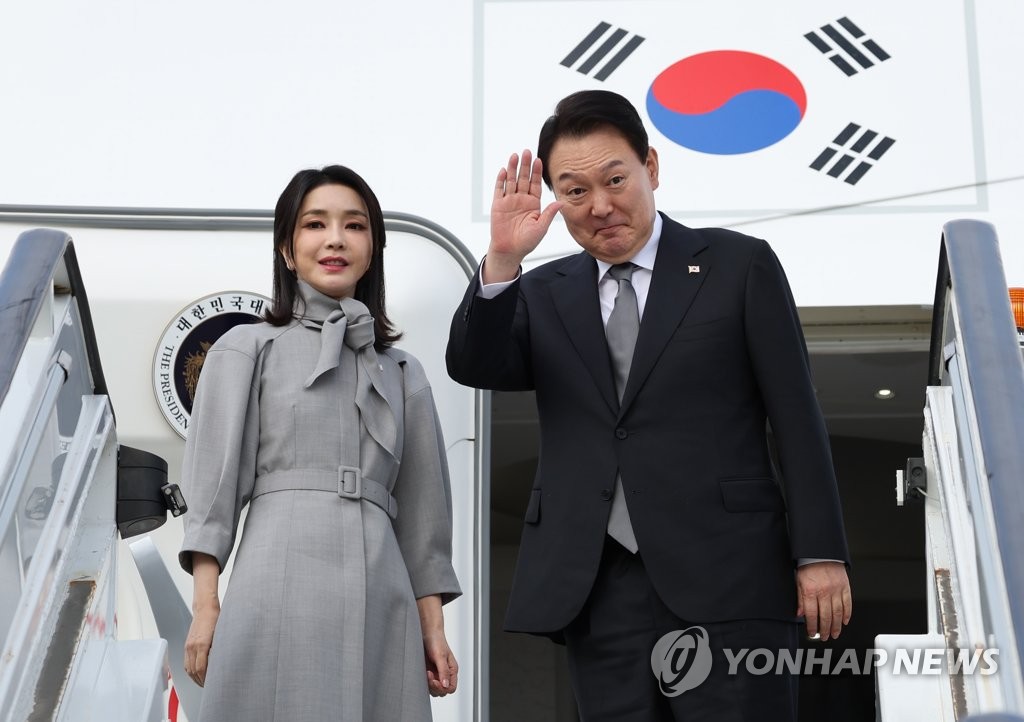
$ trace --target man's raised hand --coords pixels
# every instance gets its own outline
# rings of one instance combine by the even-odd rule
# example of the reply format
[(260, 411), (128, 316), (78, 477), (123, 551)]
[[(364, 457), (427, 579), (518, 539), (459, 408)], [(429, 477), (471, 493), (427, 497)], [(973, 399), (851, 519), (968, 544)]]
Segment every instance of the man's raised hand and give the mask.
[(523, 258), (535, 249), (546, 233), (555, 215), (563, 204), (559, 201), (553, 202), (541, 211), (542, 162), (539, 158), (533, 159), (530, 150), (523, 150), (521, 164), (518, 154), (512, 154), (507, 165), (500, 170), (497, 176), (491, 210), (491, 237), (483, 272), (483, 283), (491, 283), (512, 280), (518, 272)]

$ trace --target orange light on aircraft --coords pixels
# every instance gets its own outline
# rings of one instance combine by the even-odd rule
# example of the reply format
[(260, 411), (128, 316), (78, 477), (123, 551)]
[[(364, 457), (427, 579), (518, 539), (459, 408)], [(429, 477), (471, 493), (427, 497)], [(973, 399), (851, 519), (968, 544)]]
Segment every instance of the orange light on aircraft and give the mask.
[(1018, 329), (1024, 328), (1024, 288), (1010, 288), (1009, 293), (1014, 317)]
[(1018, 340), (1024, 348), (1024, 288), (1009, 288), (1009, 294), (1013, 313), (1018, 334)]

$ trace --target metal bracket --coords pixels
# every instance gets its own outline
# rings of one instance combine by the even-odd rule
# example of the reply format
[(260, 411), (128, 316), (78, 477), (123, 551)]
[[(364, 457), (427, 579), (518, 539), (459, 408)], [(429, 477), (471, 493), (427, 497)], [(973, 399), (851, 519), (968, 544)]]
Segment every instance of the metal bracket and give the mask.
[(903, 486), (902, 495), (906, 500), (915, 501), (922, 501), (927, 495), (927, 472), (923, 457), (909, 457), (907, 461), (905, 470), (900, 476)]

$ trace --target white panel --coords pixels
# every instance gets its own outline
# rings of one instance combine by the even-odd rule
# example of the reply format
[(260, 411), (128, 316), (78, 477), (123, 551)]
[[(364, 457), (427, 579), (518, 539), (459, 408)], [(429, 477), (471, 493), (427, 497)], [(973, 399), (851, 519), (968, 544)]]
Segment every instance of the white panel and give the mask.
[[(621, 3), (569, 0), (537, 2), (484, 2), (483, 66), (488, 88), (514, 88), (524, 74), (545, 80), (542, 90), (526, 96), (484, 90), (482, 158), (496, 169), (511, 152), (535, 146), (541, 121), (552, 113), (558, 98), (580, 89), (599, 88), (624, 94), (639, 110), (662, 161), (662, 184), (657, 193), (660, 209), (681, 217), (761, 216), (895, 198), (887, 203), (913, 209), (977, 209), (980, 139), (972, 125), (970, 78), (967, 71), (976, 40), (965, 28), (965, 3), (961, 0), (930, 2), (924, 18), (919, 5), (874, 0), (855, 3), (814, 0), (787, 3), (785, 13), (776, 4), (731, 0), (683, 3), (661, 0)], [(723, 50), (742, 51), (768, 57), (794, 73), (806, 93), (806, 113), (795, 129), (781, 141), (760, 150), (727, 155), (689, 150), (660, 133), (647, 109), (648, 93), (658, 75), (674, 64), (697, 54)], [(809, 165), (850, 122), (897, 140), (894, 146), (854, 185), (809, 169)], [(803, 36), (847, 16), (891, 57), (864, 68), (852, 62), (855, 75), (847, 76)], [(605, 60), (584, 74), (586, 59), (618, 29), (627, 32), (606, 58), (610, 58), (634, 35), (644, 40), (603, 82), (595, 77)], [(610, 26), (571, 68), (561, 62), (600, 21)], [(724, 74), (706, 79), (708, 96), (732, 98), (734, 91), (714, 92), (737, 79)], [(488, 213), (493, 174), (484, 172), (481, 214)], [(742, 130), (763, 124), (766, 119), (754, 115), (735, 119)], [(962, 185), (967, 187), (950, 195), (936, 196), (921, 192)], [(524, 36), (545, 50), (522, 55)], [(707, 120), (716, 133), (730, 132), (720, 121)], [(862, 44), (852, 43), (866, 60), (872, 59)]]

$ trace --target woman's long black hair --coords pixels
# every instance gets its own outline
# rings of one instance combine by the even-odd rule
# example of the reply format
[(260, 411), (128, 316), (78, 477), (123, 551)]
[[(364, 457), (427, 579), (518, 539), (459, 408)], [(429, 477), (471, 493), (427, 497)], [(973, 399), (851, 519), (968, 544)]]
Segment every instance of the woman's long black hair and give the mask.
[(394, 344), (402, 336), (394, 328), (386, 313), (384, 268), (383, 259), (386, 240), (383, 215), (378, 199), (363, 178), (349, 168), (339, 165), (331, 165), (319, 170), (311, 169), (299, 171), (284, 189), (275, 207), (274, 228), (273, 303), (264, 316), (266, 321), (278, 327), (291, 322), (298, 293), (297, 274), (286, 266), (285, 256), (294, 257), (294, 231), (302, 203), (309, 192), (323, 185), (336, 184), (351, 188), (360, 196), (367, 208), (372, 241), (372, 250), (369, 268), (357, 283), (353, 298), (365, 304), (374, 318), (375, 346), (379, 351)]

